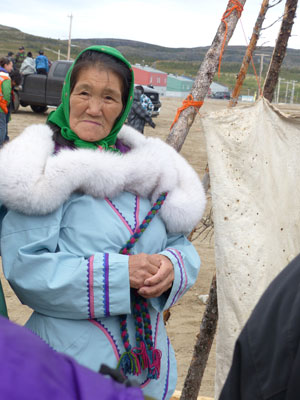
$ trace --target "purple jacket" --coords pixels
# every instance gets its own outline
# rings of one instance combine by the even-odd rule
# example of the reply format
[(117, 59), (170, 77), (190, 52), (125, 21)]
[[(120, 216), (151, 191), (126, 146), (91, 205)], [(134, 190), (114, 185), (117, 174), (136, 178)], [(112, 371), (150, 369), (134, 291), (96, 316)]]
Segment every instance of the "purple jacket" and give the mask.
[(94, 399), (111, 400), (144, 400), (141, 389), (134, 387), (126, 387), (110, 379), (81, 366), (71, 358), (56, 352), (40, 339), (24, 327), (19, 326), (0, 316), (0, 374), (1, 378), (0, 391), (0, 398), (12, 400), (46, 400), (51, 399), (60, 400), (90, 400)]

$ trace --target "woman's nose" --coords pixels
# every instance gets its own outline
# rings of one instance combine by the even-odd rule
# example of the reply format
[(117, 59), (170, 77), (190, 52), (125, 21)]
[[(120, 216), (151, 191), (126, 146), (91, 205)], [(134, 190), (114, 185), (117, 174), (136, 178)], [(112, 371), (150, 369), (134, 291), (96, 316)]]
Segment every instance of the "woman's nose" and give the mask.
[(93, 97), (89, 99), (89, 101), (87, 111), (90, 115), (97, 116), (101, 114), (102, 112), (103, 102), (102, 100), (98, 98)]

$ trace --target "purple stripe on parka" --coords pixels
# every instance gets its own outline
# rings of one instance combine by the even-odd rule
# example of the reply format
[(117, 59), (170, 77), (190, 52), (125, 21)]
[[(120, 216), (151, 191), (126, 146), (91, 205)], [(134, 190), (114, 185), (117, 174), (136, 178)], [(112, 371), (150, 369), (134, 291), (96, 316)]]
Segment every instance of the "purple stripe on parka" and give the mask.
[(139, 220), (140, 201), (140, 197), (136, 196), (135, 197), (135, 208), (134, 212), (135, 224), (134, 229), (133, 229), (135, 233), (136, 230), (139, 226), (140, 225)]
[(93, 270), (94, 256), (91, 256), (88, 260), (88, 285), (87, 283), (88, 291), (88, 306), (89, 318), (91, 318), (91, 319), (95, 317), (94, 307), (94, 303), (93, 276)]
[(164, 394), (163, 395), (162, 400), (165, 400), (166, 396), (168, 392), (169, 377), (170, 363), (170, 342), (168, 337), (167, 340), (168, 351), (167, 362), (167, 370), (165, 386)]
[[(181, 275), (179, 288), (178, 289), (171, 303), (170, 307), (172, 306), (179, 297), (180, 294), (185, 290), (187, 283), (187, 275), (186, 278), (186, 282), (183, 291), (181, 291), (182, 286), (183, 282), (183, 270), (185, 271), (183, 262), (182, 257), (181, 257), (179, 252), (175, 249), (172, 249), (168, 248), (165, 250), (169, 252), (176, 258), (180, 271), (180, 275)], [(180, 255), (180, 259), (179, 257)]]
[(104, 271), (103, 275), (104, 275), (103, 279), (104, 287), (104, 312), (106, 317), (110, 316), (110, 312), (109, 307), (110, 306), (109, 301), (109, 255), (108, 253), (104, 253)]

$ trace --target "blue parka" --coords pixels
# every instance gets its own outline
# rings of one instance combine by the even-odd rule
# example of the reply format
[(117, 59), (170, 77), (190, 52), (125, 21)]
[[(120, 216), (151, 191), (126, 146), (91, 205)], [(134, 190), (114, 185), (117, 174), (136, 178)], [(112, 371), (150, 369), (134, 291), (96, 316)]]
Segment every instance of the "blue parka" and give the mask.
[(115, 368), (124, 349), (120, 333), (120, 315), (126, 314), (130, 341), (135, 344), (135, 329), (132, 312), (128, 265), (129, 255), (118, 254), (120, 249), (146, 216), (158, 194), (168, 190), (168, 197), (160, 212), (153, 220), (133, 249), (131, 254), (146, 253), (160, 253), (169, 258), (174, 266), (175, 278), (171, 289), (159, 297), (150, 299), (149, 306), (154, 344), (162, 353), (160, 378), (156, 381), (147, 379), (145, 372), (136, 377), (145, 393), (157, 399), (169, 399), (175, 389), (177, 376), (174, 352), (165, 330), (162, 312), (176, 303), (195, 282), (200, 266), (199, 256), (185, 235), (199, 220), (205, 207), (204, 191), (197, 175), (184, 159), (169, 146), (157, 139), (146, 138), (127, 126), (118, 134), (123, 143), (131, 149), (124, 155), (84, 149), (74, 151), (66, 149), (53, 156), (54, 145), (50, 128), (41, 124), (31, 127), (0, 151), (0, 172), (5, 166), (5, 178), (0, 178), (0, 200), (9, 210), (3, 219), (1, 235), (1, 245), (4, 273), (20, 300), (34, 310), (26, 326), (47, 342), (54, 349), (73, 357), (81, 364), (97, 371), (103, 363)]

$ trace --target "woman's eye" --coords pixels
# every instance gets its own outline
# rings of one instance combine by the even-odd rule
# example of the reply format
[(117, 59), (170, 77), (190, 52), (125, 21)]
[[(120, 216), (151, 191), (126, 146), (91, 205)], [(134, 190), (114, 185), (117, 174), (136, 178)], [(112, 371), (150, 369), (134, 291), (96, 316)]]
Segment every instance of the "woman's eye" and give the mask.
[(78, 94), (80, 95), (83, 96), (87, 96), (90, 94), (86, 91), (82, 91)]

